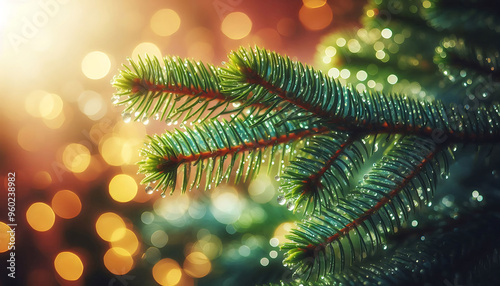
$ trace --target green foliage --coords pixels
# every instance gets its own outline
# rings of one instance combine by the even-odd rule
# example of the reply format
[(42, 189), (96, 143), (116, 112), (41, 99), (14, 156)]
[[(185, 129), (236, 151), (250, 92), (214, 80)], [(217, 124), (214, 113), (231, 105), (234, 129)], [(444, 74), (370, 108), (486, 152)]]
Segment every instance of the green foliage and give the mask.
[[(255, 47), (240, 49), (229, 54), (227, 63), (221, 68), (181, 58), (149, 59), (134, 60), (114, 80), (116, 104), (125, 106), (124, 114), (128, 117), (135, 112), (136, 120), (151, 117), (169, 122), (182, 119), (183, 128), (152, 136), (141, 153), (143, 158), (138, 164), (148, 190), (160, 190), (163, 197), (167, 190), (209, 189), (224, 181), (241, 182), (255, 178), (264, 162), (268, 172), (278, 172), (281, 192), (277, 202), (305, 215), (288, 237), (289, 241), (281, 246), (285, 253), (284, 262), (295, 275), (288, 285), (351, 285), (377, 283), (384, 285), (413, 279), (424, 282), (438, 275), (410, 259), (417, 249), (423, 249), (419, 257), (424, 257), (434, 250), (433, 245), (415, 240), (399, 253), (393, 243), (407, 230), (410, 220), (431, 205), (440, 177), (447, 177), (457, 146), (468, 145), (496, 146), (500, 141), (500, 108), (493, 101), (496, 97), (470, 104), (450, 104), (427, 97), (352, 88), (313, 68), (274, 52)], [(374, 65), (385, 63), (390, 68), (401, 68), (401, 61), (417, 61), (406, 74), (424, 85), (431, 81), (434, 92), (444, 84), (435, 78), (440, 70), (446, 81), (459, 78), (462, 86), (478, 85), (481, 78), (498, 79), (498, 52), (494, 48), (471, 44), (468, 38), (441, 38), (443, 34), (459, 27), (457, 20), (445, 28), (439, 15), (423, 8), (418, 0), (392, 11), (395, 23), (405, 23), (414, 28), (427, 21), (422, 33), (433, 39), (425, 44), (431, 50), (416, 46), (407, 30), (392, 23), (393, 37), (387, 35), (378, 41), (368, 38), (374, 27), (353, 37), (359, 47), (347, 40), (339, 45), (337, 40), (345, 35), (331, 37), (339, 48), (334, 50), (340, 55), (347, 55), (353, 50), (358, 51), (345, 62), (361, 70), (364, 62)], [(462, 261), (467, 260), (467, 248), (477, 245), (472, 237), (462, 242), (456, 241), (459, 236), (452, 232), (441, 233), (437, 227), (431, 236), (442, 249), (434, 267), (454, 266), (442, 262), (447, 251)], [(391, 59), (379, 58), (370, 46), (379, 42), (387, 49)], [(371, 1), (369, 8), (391, 9), (389, 1)], [(466, 233), (477, 227), (469, 222), (459, 230)], [(439, 244), (440, 239), (452, 239), (457, 244)], [(395, 50), (390, 46), (402, 40), (406, 43)], [(498, 250), (498, 246), (481, 235), (491, 248)], [(470, 98), (470, 94), (462, 91), (456, 98)], [(433, 1), (431, 5), (436, 11), (444, 8)], [(478, 265), (499, 255), (478, 260)], [(396, 274), (384, 277), (385, 270)], [(419, 273), (409, 273), (413, 266)], [(482, 218), (474, 211), (471, 216)], [(190, 127), (185, 120), (192, 120)]]

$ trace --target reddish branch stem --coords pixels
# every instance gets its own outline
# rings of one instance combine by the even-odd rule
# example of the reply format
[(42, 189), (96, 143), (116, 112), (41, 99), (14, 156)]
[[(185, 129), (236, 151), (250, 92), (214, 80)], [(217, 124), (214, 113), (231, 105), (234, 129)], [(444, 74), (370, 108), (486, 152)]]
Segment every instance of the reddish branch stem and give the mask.
[(329, 244), (337, 240), (341, 237), (347, 234), (354, 229), (359, 226), (377, 212), (384, 206), (388, 203), (403, 190), (403, 189), (414, 177), (418, 175), (425, 165), (431, 161), (440, 149), (437, 147), (433, 151), (424, 158), (422, 160), (409, 175), (402, 180), (393, 190), (389, 192), (387, 196), (382, 197), (374, 206), (367, 210), (349, 223), (343, 228), (333, 235), (329, 237), (323, 242), (317, 245), (310, 244), (305, 248), (301, 248), (302, 251), (307, 252), (313, 251), (316, 249), (323, 249)]

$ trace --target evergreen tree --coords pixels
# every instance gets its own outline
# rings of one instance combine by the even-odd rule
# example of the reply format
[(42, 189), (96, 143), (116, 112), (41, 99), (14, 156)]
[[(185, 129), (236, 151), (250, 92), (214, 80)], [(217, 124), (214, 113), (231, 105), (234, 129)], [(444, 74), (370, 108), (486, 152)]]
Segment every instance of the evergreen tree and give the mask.
[[(500, 279), (492, 269), (498, 268), (499, 254), (498, 174), (498, 154), (495, 145), (500, 142), (500, 106), (494, 102), (498, 96), (498, 46), (500, 27), (497, 8), (488, 1), (394, 1), (374, 0), (367, 5), (363, 28), (354, 33), (343, 32), (327, 37), (319, 47), (319, 66), (323, 72), (274, 52), (259, 48), (242, 48), (230, 54), (228, 63), (221, 67), (175, 57), (142, 59), (130, 62), (114, 80), (116, 104), (125, 106), (124, 120), (133, 120), (194, 121), (196, 125), (149, 137), (149, 143), (141, 152), (143, 159), (138, 164), (148, 193), (158, 189), (162, 194), (199, 188), (206, 190), (225, 181), (236, 182), (252, 180), (257, 176), (264, 161), (268, 170), (279, 172), (281, 194), (277, 201), (304, 216), (289, 236), (290, 242), (280, 246), (285, 253), (284, 263), (294, 274), (282, 276), (281, 285), (483, 285)], [(473, 180), (457, 183), (444, 180), (456, 173)]]

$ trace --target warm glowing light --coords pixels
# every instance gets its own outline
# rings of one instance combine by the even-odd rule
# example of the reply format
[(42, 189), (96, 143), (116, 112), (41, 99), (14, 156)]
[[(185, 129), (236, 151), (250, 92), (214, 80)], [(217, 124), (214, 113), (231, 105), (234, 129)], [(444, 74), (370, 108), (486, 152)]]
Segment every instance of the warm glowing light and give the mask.
[(97, 220), (96, 223), (96, 230), (99, 236), (104, 240), (109, 241), (116, 240), (120, 239), (125, 236), (126, 230), (125, 224), (122, 218), (116, 214), (111, 212), (102, 214)]
[(28, 209), (26, 213), (26, 218), (28, 222), (33, 229), (37, 231), (43, 232), (49, 230), (53, 225), (55, 221), (55, 215), (51, 207), (44, 203), (38, 202), (32, 204)]
[(123, 140), (120, 137), (111, 135), (106, 137), (100, 141), (99, 148), (101, 154), (104, 160), (110, 165), (114, 166), (118, 166), (123, 165), (124, 161), (122, 155)]
[(106, 114), (107, 106), (104, 101), (102, 95), (94, 91), (87, 90), (81, 93), (78, 99), (78, 104), (80, 111), (86, 115), (93, 120), (98, 120), (102, 118)]
[(275, 230), (273, 238), (276, 238), (278, 243), (281, 245), (286, 242), (289, 242), (290, 240), (289, 241), (286, 237), (285, 239), (285, 235), (289, 234), (293, 227), (293, 223), (289, 222), (285, 222), (281, 224), (275, 229)]
[(137, 184), (134, 179), (130, 176), (125, 174), (119, 174), (112, 178), (109, 184), (109, 193), (114, 200), (122, 203), (131, 201), (135, 197), (137, 193), (138, 188)]
[(284, 36), (292, 36), (296, 31), (297, 25), (295, 21), (293, 19), (289, 18), (284, 18), (280, 19), (277, 25), (277, 29), (278, 33)]
[(221, 27), (222, 32), (229, 38), (234, 40), (238, 40), (248, 36), (252, 28), (252, 22), (250, 18), (246, 14), (242, 12), (232, 12), (227, 15), (222, 22)]
[(321, 7), (325, 5), (327, 1), (325, 0), (304, 0), (302, 1), (304, 5), (305, 6), (309, 8), (317, 8)]
[(157, 200), (154, 205), (154, 209), (156, 214), (162, 217), (171, 222), (173, 222), (183, 217), (188, 210), (190, 205), (190, 201), (189, 196), (185, 196), (179, 195), (175, 196), (175, 195), (168, 199), (162, 200)]
[[(12, 230), (11, 229), (8, 225), (3, 222), (0, 222), (0, 253), (6, 252), (9, 248), (9, 242), (12, 242), (12, 246), (13, 245), (15, 245), (15, 236), (11, 236), (11, 233), (8, 232)], [(11, 240), (12, 237), (12, 241)]]
[[(192, 251), (195, 252), (201, 252), (205, 255), (211, 260), (212, 260), (218, 257), (222, 254), (222, 243), (220, 239), (215, 235), (213, 235), (209, 233), (208, 233), (204, 235), (193, 245)], [(198, 235), (200, 236), (200, 235), (201, 230)]]
[(33, 182), (36, 187), (40, 189), (43, 189), (49, 186), (52, 182), (52, 178), (50, 174), (46, 171), (40, 171), (36, 173), (35, 173), (33, 177)]
[(143, 58), (143, 60), (147, 54), (150, 57), (155, 57), (159, 59), (163, 58), (162, 57), (162, 54), (158, 46), (152, 43), (148, 42), (144, 42), (139, 44), (133, 49), (132, 56), (131, 56), (134, 61), (138, 61), (139, 57)]
[(327, 27), (331, 23), (333, 18), (333, 14), (331, 8), (328, 4), (322, 6), (317, 8), (310, 8), (306, 6), (302, 6), (299, 12), (299, 18), (304, 27), (310, 30), (321, 30)]
[(178, 14), (174, 10), (168, 9), (161, 9), (156, 12), (152, 17), (150, 23), (151, 28), (153, 32), (160, 36), (169, 36), (177, 32), (181, 24), (181, 20)]
[(43, 135), (38, 128), (30, 124), (29, 123), (28, 125), (21, 127), (18, 132), (17, 141), (20, 147), (27, 151), (35, 151), (40, 150), (41, 146), (40, 142), (43, 142)]
[(255, 202), (263, 204), (269, 202), (274, 198), (275, 194), (275, 189), (269, 177), (264, 175), (259, 175), (256, 179), (251, 182), (248, 188), (248, 192), (250, 196)]
[(139, 243), (136, 235), (133, 231), (129, 229), (125, 229), (125, 234), (121, 233), (124, 231), (122, 229), (118, 229), (112, 234), (111, 239), (111, 243), (112, 247), (115, 247), (125, 249), (129, 254), (133, 255), (138, 249)]
[(432, 5), (430, 1), (426, 0), (422, 2), (422, 6), (425, 8), (430, 8)]
[(57, 273), (64, 279), (69, 281), (73, 281), (78, 280), (81, 276), (83, 272), (84, 268), (83, 264), (79, 256), (71, 252), (60, 252), (56, 257), (54, 261), (54, 266)]
[(153, 277), (158, 284), (163, 285), (177, 285), (182, 277), (182, 272), (180, 267), (178, 263), (173, 260), (168, 258), (164, 258), (155, 264), (152, 271)]
[(52, 199), (52, 203), (51, 204), (55, 214), (62, 218), (69, 219), (76, 217), (80, 213), (82, 206), (80, 199), (74, 192), (67, 190), (62, 190), (57, 192)]
[(40, 101), (39, 109), (41, 117), (45, 119), (55, 119), (61, 112), (63, 108), (63, 100), (58, 96), (59, 95), (47, 93)]
[(231, 224), (237, 221), (241, 214), (243, 207), (244, 201), (240, 200), (237, 190), (233, 187), (229, 186), (219, 186), (213, 191), (211, 195), (212, 201), (212, 205), (211, 209), (212, 213), (217, 221), (221, 223), (227, 224)]
[(91, 156), (88, 148), (81, 144), (76, 143), (72, 143), (67, 145), (64, 150), (62, 156), (62, 161), (66, 168), (72, 172), (76, 173), (80, 173), (86, 170), (90, 163)]
[(373, 17), (375, 14), (375, 13), (373, 9), (370, 9), (366, 11), (366, 15), (369, 17)]
[(191, 252), (186, 258), (183, 265), (183, 268), (186, 273), (192, 277), (196, 278), (200, 278), (205, 276), (210, 273), (211, 269), (211, 263), (209, 259), (203, 253), (199, 252)]
[(107, 54), (100, 51), (94, 51), (87, 54), (83, 59), (81, 65), (82, 71), (87, 78), (97, 80), (105, 77), (109, 73), (111, 66), (111, 62)]
[(134, 261), (129, 252), (122, 248), (113, 247), (106, 252), (103, 258), (104, 264), (107, 269), (112, 273), (118, 275), (123, 275), (129, 272), (132, 269)]

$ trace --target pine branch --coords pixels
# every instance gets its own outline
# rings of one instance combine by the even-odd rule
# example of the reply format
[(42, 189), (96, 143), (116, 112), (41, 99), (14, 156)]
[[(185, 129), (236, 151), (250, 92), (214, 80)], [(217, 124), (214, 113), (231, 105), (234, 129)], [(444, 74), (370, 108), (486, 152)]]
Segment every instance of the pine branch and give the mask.
[[(235, 182), (252, 178), (257, 175), (266, 150), (270, 152), (268, 156), (270, 163), (278, 153), (283, 153), (287, 146), (293, 146), (303, 138), (329, 131), (325, 128), (308, 122), (289, 121), (279, 125), (271, 121), (255, 124), (235, 118), (232, 122), (214, 120), (208, 121), (182, 132), (178, 130), (150, 138), (150, 144), (142, 151), (144, 158), (139, 164), (139, 172), (146, 176), (141, 183), (151, 183), (156, 184), (153, 189), (161, 189), (163, 195), (169, 186), (174, 191), (176, 185), (178, 168), (182, 166), (184, 176), (181, 191), (187, 190), (190, 178), (191, 166), (196, 166), (196, 174), (189, 189), (200, 186), (204, 171), (206, 174), (205, 189), (209, 187), (211, 182), (219, 185), (225, 177), (228, 181), (233, 171), (236, 175)], [(231, 159), (228, 167), (224, 167), (224, 161)], [(244, 153), (248, 153), (249, 159), (244, 159)]]
[[(122, 105), (126, 106), (123, 112), (127, 117), (135, 112), (135, 120), (144, 120), (151, 117), (170, 122), (180, 118), (184, 114), (184, 121), (192, 118), (197, 121), (202, 115), (206, 118), (223, 113), (238, 112), (242, 109), (229, 108), (229, 103), (238, 104), (230, 95), (221, 91), (219, 76), (221, 69), (212, 65), (176, 57), (164, 57), (162, 66), (157, 58), (146, 57), (145, 59), (139, 58), (138, 62), (128, 59), (131, 67), (125, 66), (118, 76), (113, 79), (113, 86), (118, 89), (112, 101), (117, 105)], [(257, 110), (266, 106), (256, 102), (252, 107)], [(204, 114), (206, 110), (209, 114)]]
[(437, 182), (437, 175), (440, 171), (436, 156), (444, 151), (431, 140), (414, 138), (403, 138), (385, 157), (380, 164), (375, 166), (365, 177), (362, 183), (351, 194), (346, 200), (340, 200), (339, 205), (330, 210), (326, 209), (312, 219), (303, 221), (298, 228), (293, 230), (289, 238), (293, 242), (283, 245), (282, 249), (288, 251), (285, 263), (292, 265), (296, 272), (307, 277), (317, 277), (332, 273), (336, 273), (353, 264), (377, 253), (384, 244), (388, 235), (397, 232), (407, 220), (409, 212), (428, 202), (434, 191)]
[[(386, 95), (378, 93), (359, 93), (341, 85), (318, 71), (270, 51), (255, 48), (250, 50), (242, 49), (231, 54), (229, 65), (224, 71), (221, 84), (224, 91), (230, 93), (246, 107), (258, 102), (275, 103), (284, 101), (289, 102), (278, 112), (282, 114), (302, 112), (305, 118), (319, 118), (329, 129), (364, 135), (385, 133), (411, 135), (417, 135), (423, 137), (431, 137), (438, 132), (452, 143), (484, 143), (499, 142), (500, 132), (493, 124), (484, 124), (484, 122), (500, 122), (500, 115), (495, 104), (490, 110), (482, 106), (466, 114), (452, 107), (448, 108), (440, 101), (423, 101), (399, 95)], [(258, 122), (264, 120), (268, 114), (256, 117)]]
[(285, 199), (295, 204), (294, 209), (298, 209), (304, 205), (304, 211), (308, 211), (311, 201), (313, 204), (312, 210), (319, 210), (324, 206), (328, 208), (337, 204), (338, 200), (345, 197), (351, 180), (367, 158), (369, 158), (372, 152), (365, 140), (361, 140), (354, 136), (336, 133), (331, 133), (312, 138), (307, 146), (302, 149), (304, 155), (298, 157), (291, 161), (284, 171), (280, 188), (283, 193)]

